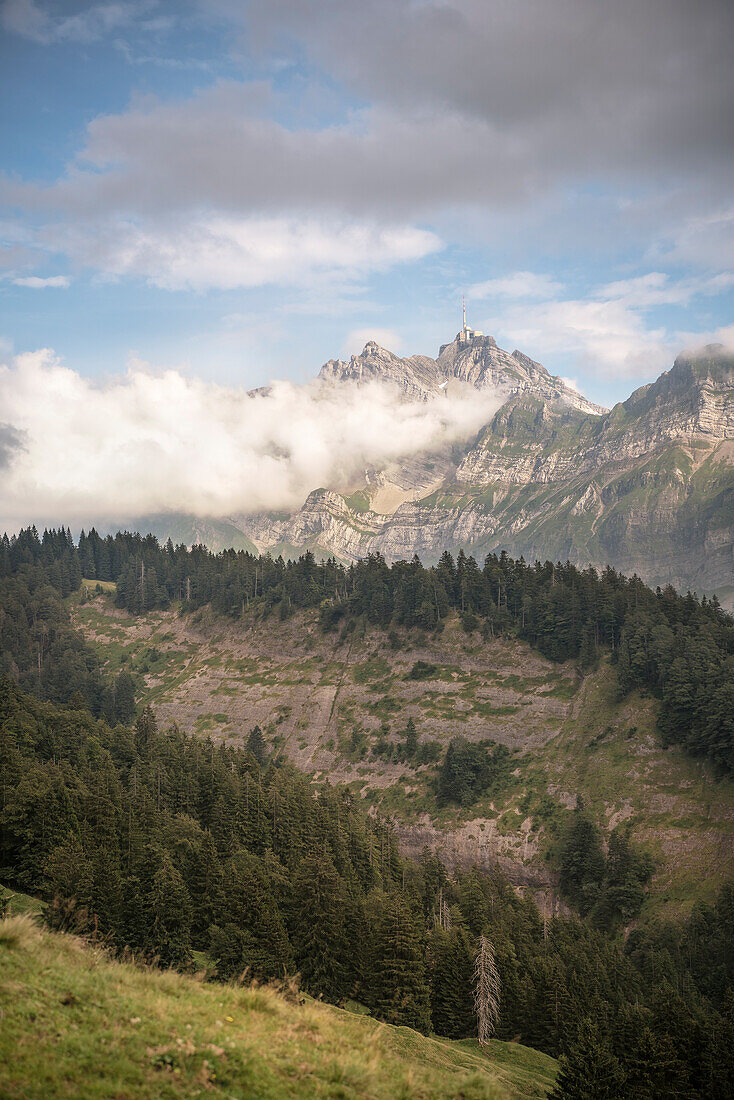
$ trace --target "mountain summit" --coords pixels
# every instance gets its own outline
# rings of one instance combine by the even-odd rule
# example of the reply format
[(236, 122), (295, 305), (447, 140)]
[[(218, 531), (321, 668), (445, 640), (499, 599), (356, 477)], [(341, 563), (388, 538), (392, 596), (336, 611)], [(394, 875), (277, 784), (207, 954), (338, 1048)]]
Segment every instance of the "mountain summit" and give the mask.
[(557, 401), (590, 414), (600, 415), (608, 410), (589, 401), (560, 378), (553, 376), (539, 363), (517, 350), (509, 353), (498, 347), (494, 338), (463, 328), (450, 343), (442, 345), (437, 359), (419, 355), (401, 358), (369, 340), (360, 354), (351, 356), (350, 360), (330, 359), (321, 369), (319, 378), (329, 381), (364, 382), (378, 380), (395, 385), (409, 399), (426, 399), (440, 395), (458, 384), (464, 384), (480, 390), (492, 389), (506, 399), (519, 393), (529, 393), (546, 400)]

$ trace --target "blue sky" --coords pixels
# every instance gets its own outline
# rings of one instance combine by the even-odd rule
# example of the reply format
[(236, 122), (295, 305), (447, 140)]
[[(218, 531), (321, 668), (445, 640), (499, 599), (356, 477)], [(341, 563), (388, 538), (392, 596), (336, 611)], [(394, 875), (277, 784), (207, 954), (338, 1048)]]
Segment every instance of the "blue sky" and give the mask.
[(601, 6), (585, 0), (450, 0), (446, 3), (255, 0), (247, 4), (216, 0), (164, 4), (149, 0), (84, 3), (8, 0), (1, 6), (0, 349), (4, 360), (45, 347), (82, 376), (103, 379), (139, 362), (209, 381), (251, 388), (276, 377), (305, 380), (328, 358), (358, 351), (369, 336), (403, 354), (432, 354), (459, 329), (461, 294), (467, 294), (469, 320), (510, 350), (517, 346), (603, 403), (612, 404), (668, 367), (679, 348), (715, 339), (734, 343), (734, 94), (729, 52), (734, 28), (731, 5), (710, 0), (616, 0)]

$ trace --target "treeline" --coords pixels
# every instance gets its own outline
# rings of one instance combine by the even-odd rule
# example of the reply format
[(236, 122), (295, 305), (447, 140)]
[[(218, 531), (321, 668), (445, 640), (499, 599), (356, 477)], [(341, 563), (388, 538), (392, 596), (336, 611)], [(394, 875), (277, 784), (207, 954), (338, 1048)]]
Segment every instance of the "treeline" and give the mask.
[(418, 863), (400, 856), (389, 824), (366, 813), (348, 790), (315, 786), (291, 767), (267, 758), (260, 732), (254, 729), (244, 750), (158, 729), (149, 709), (131, 727), (112, 728), (80, 706), (38, 702), (5, 677), (0, 683), (0, 872), (5, 882), (48, 899), (52, 925), (104, 937), (115, 947), (180, 967), (191, 965), (194, 950), (207, 952), (220, 978), (279, 978), (298, 971), (308, 992), (336, 1002), (354, 998), (383, 1020), (459, 1039), (477, 1033), (472, 1004), (472, 970), (481, 934), (492, 942), (501, 984), (498, 1034), (564, 1057), (565, 1085), (559, 1096), (574, 1097), (573, 1074), (591, 1075), (612, 1068), (621, 1094), (645, 1098), (666, 1095), (671, 1081), (689, 1098), (729, 1094), (734, 1075), (731, 1004), (734, 975), (734, 893), (727, 887), (714, 907), (698, 906), (688, 924), (635, 932), (625, 947), (584, 921), (543, 916), (530, 898), (520, 898), (501, 875), (468, 870), (450, 878), (440, 861), (428, 854)]

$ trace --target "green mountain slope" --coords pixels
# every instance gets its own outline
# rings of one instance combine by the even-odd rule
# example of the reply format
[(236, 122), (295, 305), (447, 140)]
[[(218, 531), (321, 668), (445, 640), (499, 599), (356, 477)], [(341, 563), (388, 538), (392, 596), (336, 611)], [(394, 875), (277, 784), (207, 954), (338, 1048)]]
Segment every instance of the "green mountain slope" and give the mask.
[(110, 960), (102, 950), (65, 935), (42, 932), (26, 917), (12, 917), (0, 924), (0, 1001), (3, 1023), (0, 1033), (0, 1094), (8, 1100), (44, 1100), (48, 1098), (154, 1100), (202, 1096), (247, 1100), (317, 1097), (422, 1100), (447, 1096), (472, 1100), (511, 1100), (545, 1096), (553, 1083), (556, 1063), (552, 1058), (517, 1044), (492, 1041), (484, 1053), (475, 1042), (439, 1040), (313, 1001), (294, 1003), (271, 989), (209, 984), (172, 972), (162, 972)]
[[(620, 700), (615, 672), (606, 657), (584, 677), (573, 662), (552, 663), (524, 643), (513, 639), (482, 640), (478, 632), (466, 634), (456, 614), (449, 615), (440, 636), (395, 629), (391, 645), (384, 631), (371, 627), (352, 633), (347, 641), (320, 632), (315, 611), (298, 613), (285, 621), (248, 615), (235, 622), (205, 610), (181, 617), (174, 610), (133, 617), (115, 607), (109, 597), (99, 596), (83, 605), (73, 602), (74, 618), (112, 673), (128, 668), (161, 722), (232, 744), (242, 744), (255, 723), (261, 727), (270, 746), (309, 773), (343, 783), (396, 819), (403, 847), (418, 857), (425, 846), (442, 851), (449, 862), (490, 866), (497, 862), (517, 885), (529, 888), (543, 905), (555, 899), (555, 882), (546, 855), (580, 793), (605, 833), (622, 822), (658, 862), (644, 913), (686, 911), (697, 898), (712, 899), (720, 882), (734, 874), (734, 785), (676, 748), (662, 749), (656, 724), (657, 702), (636, 692)], [(437, 762), (455, 736), (477, 742), (488, 739), (507, 746), (512, 754), (507, 779), (466, 808), (439, 806), (434, 787)], [(399, 758), (408, 720), (415, 722), (420, 745), (430, 760)], [(429, 666), (427, 676), (412, 678), (417, 661)]]

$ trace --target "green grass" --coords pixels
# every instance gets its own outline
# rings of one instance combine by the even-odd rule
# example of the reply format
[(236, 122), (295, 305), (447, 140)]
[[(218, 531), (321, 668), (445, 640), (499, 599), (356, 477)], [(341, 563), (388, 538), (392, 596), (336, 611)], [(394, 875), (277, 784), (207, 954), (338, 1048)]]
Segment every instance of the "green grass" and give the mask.
[(116, 582), (87, 578), (82, 578), (81, 585), (94, 591), (99, 585), (105, 593), (116, 593)]
[(0, 901), (7, 904), (6, 917), (27, 914), (40, 915), (45, 907), (45, 903), (31, 896), (0, 885)]
[(110, 1100), (171, 1100), (202, 1095), (233, 1100), (274, 1100), (315, 1097), (420, 1100), (514, 1100), (546, 1096), (555, 1076), (555, 1060), (518, 1044), (492, 1041), (484, 1052), (473, 1041), (451, 1042), (382, 1024), (360, 1012), (346, 1011), (309, 1000), (297, 1005), (272, 989), (208, 984), (188, 976), (151, 970), (109, 960), (99, 947), (86, 946), (73, 937), (43, 932), (26, 915), (0, 923), (0, 1095), (6, 1100)]

